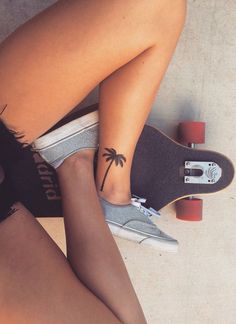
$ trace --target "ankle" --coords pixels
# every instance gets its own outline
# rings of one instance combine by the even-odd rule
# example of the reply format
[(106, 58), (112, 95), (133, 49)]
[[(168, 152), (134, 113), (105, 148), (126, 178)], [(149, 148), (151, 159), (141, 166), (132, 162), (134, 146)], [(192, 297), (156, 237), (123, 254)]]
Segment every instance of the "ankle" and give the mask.
[(101, 190), (97, 189), (98, 195), (111, 203), (116, 204), (129, 204), (131, 199), (131, 194), (130, 190), (122, 190), (114, 189), (114, 188), (109, 190), (103, 191), (99, 191)]
[(65, 159), (64, 161), (58, 169), (57, 167), (57, 171), (61, 172), (59, 171), (66, 169), (71, 169), (76, 171), (77, 169), (80, 170), (84, 169), (84, 167), (91, 168), (91, 166), (93, 166), (95, 151), (94, 149), (85, 149), (77, 152)]

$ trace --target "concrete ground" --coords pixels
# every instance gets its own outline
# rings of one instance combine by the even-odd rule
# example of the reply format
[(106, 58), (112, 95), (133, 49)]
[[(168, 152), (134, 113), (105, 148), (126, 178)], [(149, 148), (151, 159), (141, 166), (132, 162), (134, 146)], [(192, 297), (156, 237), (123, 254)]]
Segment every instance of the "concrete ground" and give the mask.
[[(199, 223), (186, 223), (176, 220), (172, 206), (162, 209), (162, 218), (157, 225), (180, 241), (180, 247), (178, 254), (163, 253), (116, 238), (119, 247), (144, 310), (149, 324), (236, 324), (236, 220), (236, 185), (235, 180), (232, 185), (220, 194), (205, 197), (204, 206), (204, 220)], [(221, 0), (190, 0), (186, 25), (176, 52), (161, 87), (148, 120), (170, 135), (174, 133), (177, 122), (186, 119), (203, 120), (207, 122), (206, 143), (204, 147), (219, 151), (230, 157), (236, 166), (236, 140), (235, 135), (236, 105), (236, 24), (236, 2), (232, 0), (225, 1)], [(0, 0), (0, 41), (20, 24), (54, 1), (45, 0)], [(65, 243), (62, 219), (40, 219), (41, 223), (65, 252)], [(97, 101), (97, 88), (79, 105), (83, 106)]]

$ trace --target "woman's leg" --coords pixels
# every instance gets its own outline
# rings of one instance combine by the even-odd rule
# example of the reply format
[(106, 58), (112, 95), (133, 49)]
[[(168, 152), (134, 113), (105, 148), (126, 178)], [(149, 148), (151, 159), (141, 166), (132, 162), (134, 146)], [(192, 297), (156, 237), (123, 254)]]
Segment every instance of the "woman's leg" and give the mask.
[[(31, 142), (45, 131), (79, 102), (97, 83), (147, 49), (154, 48), (157, 40), (157, 30), (163, 26), (159, 23), (162, 19), (162, 13), (167, 8), (172, 9), (169, 5), (172, 1), (155, 0), (151, 1), (117, 1), (112, 2), (108, 1), (87, 1), (81, 3), (77, 1), (60, 1), (49, 9), (18, 30), (15, 34), (3, 43), (0, 49), (0, 77), (4, 82), (0, 92), (3, 108), (7, 104), (2, 116), (5, 122), (12, 128), (25, 134), (24, 140)], [(85, 42), (84, 31), (88, 32)], [(120, 34), (116, 33), (119, 26)], [(96, 33), (93, 32), (96, 25)], [(59, 36), (55, 37), (56, 31)], [(78, 89), (78, 84), (82, 84)]]
[[(111, 308), (118, 318), (126, 323), (143, 323), (145, 320), (118, 250), (104, 221), (104, 217), (97, 197), (94, 183), (92, 161), (94, 152), (85, 150), (70, 157), (57, 169), (60, 181), (63, 199), (64, 214), (67, 242), (67, 253), (70, 263), (80, 279), (100, 298)], [(129, 177), (133, 152), (139, 135), (149, 112), (151, 104), (173, 52), (180, 34), (184, 22), (185, 10), (184, 1), (171, 14), (172, 27), (166, 22), (165, 37), (160, 38), (160, 44), (144, 52), (103, 81), (101, 85), (99, 110), (100, 118), (99, 132), (100, 136), (99, 146), (103, 151), (104, 147), (119, 149), (118, 154), (123, 149), (127, 158), (128, 165), (123, 174), (118, 172), (112, 168), (103, 191), (106, 197), (116, 202), (128, 201), (130, 188)], [(100, 149), (97, 178), (98, 190), (100, 188), (107, 165)]]
[(146, 323), (143, 313), (116, 244), (108, 227), (104, 220), (104, 215), (97, 195), (93, 171), (93, 164), (94, 150), (83, 150), (66, 159), (62, 165), (57, 169), (59, 177), (63, 201), (63, 212), (65, 225), (67, 246), (67, 257), (72, 267), (79, 278), (90, 290), (104, 302), (123, 323), (136, 324), (141, 324)]
[[(128, 203), (131, 197), (130, 188), (130, 175), (133, 156), (137, 142), (149, 113), (161, 81), (175, 48), (183, 26), (185, 16), (186, 6), (185, 1), (174, 1), (162, 11), (160, 25), (157, 29), (156, 45), (148, 49), (106, 78), (100, 85), (99, 112), (99, 121), (100, 125), (99, 140), (99, 151), (96, 178), (97, 189), (100, 196), (104, 197), (109, 201), (115, 203)], [(108, 153), (104, 148), (111, 148), (115, 149), (117, 154), (122, 154), (126, 160), (123, 159), (123, 167), (114, 163), (106, 175), (111, 160), (106, 161), (107, 156), (103, 156), (104, 153)]]
[(80, 282), (71, 269), (64, 255), (37, 221), (21, 204), (17, 203), (13, 206), (17, 211), (11, 216), (0, 223), (0, 322), (3, 324), (23, 324), (27, 323), (36, 324), (49, 323), (62, 324), (66, 323), (71, 324), (85, 323), (89, 324), (94, 323), (120, 323), (113, 313), (92, 293)]
[(0, 45), (0, 109), (8, 105), (1, 116), (9, 126), (25, 134), (25, 141), (30, 142), (37, 138), (71, 110), (100, 82), (110, 74), (148, 48), (153, 46), (156, 42), (156, 30), (159, 13), (165, 6), (166, 0), (116, 0), (112, 1), (108, 0), (93, 1), (61, 0), (32, 19), (18, 29)]

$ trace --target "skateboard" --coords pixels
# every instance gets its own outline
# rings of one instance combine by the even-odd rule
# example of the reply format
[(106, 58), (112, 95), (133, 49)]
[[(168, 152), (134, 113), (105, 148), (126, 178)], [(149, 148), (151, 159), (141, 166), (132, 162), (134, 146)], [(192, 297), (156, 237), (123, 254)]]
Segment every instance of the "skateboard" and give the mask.
[(196, 145), (205, 142), (205, 123), (201, 122), (186, 121), (179, 124), (178, 129), (178, 142), (170, 138), (155, 127), (149, 125), (145, 125), (137, 145), (135, 152), (132, 169), (131, 182), (132, 191), (135, 195), (147, 198), (146, 207), (151, 207), (158, 211), (171, 203), (175, 203), (177, 218), (181, 220), (198, 221), (202, 220), (203, 208), (203, 203), (202, 199), (196, 198), (195, 195), (209, 194), (220, 191), (229, 186), (233, 179), (234, 175), (234, 168), (232, 163), (226, 156), (214, 151), (196, 149)]
[[(222, 154), (212, 151), (195, 149), (195, 144), (204, 142), (204, 123), (198, 122), (185, 122), (180, 124), (179, 129), (179, 138), (180, 142), (175, 141), (153, 126), (149, 125), (145, 125), (137, 144), (134, 155), (131, 173), (131, 192), (136, 196), (147, 199), (143, 206), (150, 207), (158, 211), (170, 203), (176, 202), (176, 215), (178, 219), (195, 221), (202, 219), (202, 200), (193, 196), (214, 193), (227, 187), (231, 182), (234, 176), (234, 167), (230, 160)], [(61, 217), (62, 213), (61, 194), (56, 171), (41, 158), (39, 154), (31, 149), (27, 149), (24, 159), (18, 163), (12, 172), (11, 176), (20, 201), (37, 217)], [(80, 110), (67, 116), (53, 127), (48, 132), (70, 121), (94, 110), (98, 109), (98, 105), (96, 104)], [(95, 155), (94, 173), (96, 169), (96, 157)]]

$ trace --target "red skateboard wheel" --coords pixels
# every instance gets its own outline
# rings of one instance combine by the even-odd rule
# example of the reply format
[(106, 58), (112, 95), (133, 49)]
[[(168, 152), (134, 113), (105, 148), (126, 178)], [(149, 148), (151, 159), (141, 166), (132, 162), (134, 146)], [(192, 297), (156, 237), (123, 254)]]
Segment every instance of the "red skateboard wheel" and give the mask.
[(181, 199), (177, 201), (176, 202), (176, 217), (181, 220), (190, 221), (201, 221), (202, 219), (202, 215), (203, 203), (202, 199), (192, 198), (193, 199), (186, 198), (185, 199)]
[(180, 123), (178, 129), (178, 137), (180, 142), (184, 144), (194, 143), (195, 144), (201, 144), (205, 143), (205, 124), (204, 122), (186, 121)]

